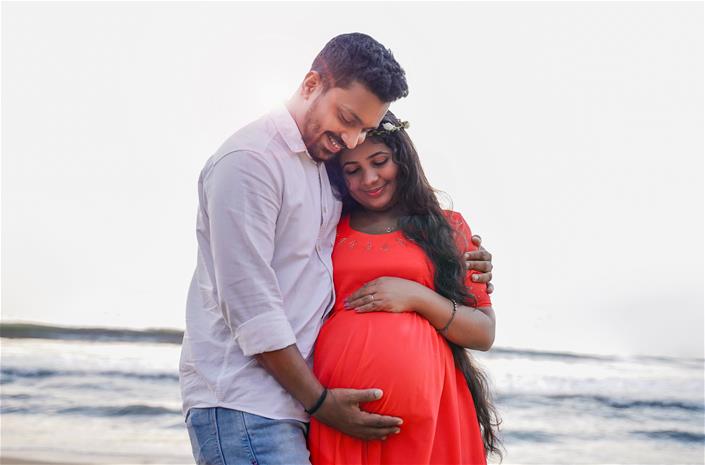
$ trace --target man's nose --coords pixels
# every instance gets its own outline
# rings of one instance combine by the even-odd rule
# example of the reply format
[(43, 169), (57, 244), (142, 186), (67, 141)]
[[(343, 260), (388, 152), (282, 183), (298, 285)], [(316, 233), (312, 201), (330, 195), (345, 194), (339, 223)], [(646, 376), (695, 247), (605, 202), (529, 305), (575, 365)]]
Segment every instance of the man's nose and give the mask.
[(363, 131), (347, 131), (341, 135), (343, 141), (347, 149), (353, 149), (364, 141), (365, 135)]

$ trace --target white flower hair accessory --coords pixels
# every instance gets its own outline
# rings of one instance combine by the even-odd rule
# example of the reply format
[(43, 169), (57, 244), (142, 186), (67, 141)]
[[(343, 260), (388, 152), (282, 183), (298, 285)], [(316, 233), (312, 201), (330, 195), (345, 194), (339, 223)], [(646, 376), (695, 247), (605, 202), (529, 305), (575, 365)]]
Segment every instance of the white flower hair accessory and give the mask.
[(402, 121), (398, 126), (390, 122), (386, 122), (382, 124), (382, 127), (369, 132), (368, 135), (373, 136), (382, 136), (391, 134), (396, 132), (402, 129), (407, 129), (410, 127), (410, 123), (407, 121)]

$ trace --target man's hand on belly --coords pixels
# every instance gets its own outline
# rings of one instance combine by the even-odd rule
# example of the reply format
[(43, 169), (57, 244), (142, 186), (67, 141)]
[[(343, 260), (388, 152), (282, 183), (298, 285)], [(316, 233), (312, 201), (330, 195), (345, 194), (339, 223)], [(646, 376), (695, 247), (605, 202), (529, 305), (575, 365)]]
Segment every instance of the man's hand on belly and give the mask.
[(337, 388), (339, 389), (330, 389), (324, 402), (320, 408), (314, 415), (316, 419), (348, 435), (365, 440), (385, 439), (389, 434), (396, 434), (400, 432), (400, 427), (403, 422), (401, 418), (373, 414), (360, 410), (359, 404), (379, 400), (383, 395), (380, 389), (368, 389), (362, 390)]

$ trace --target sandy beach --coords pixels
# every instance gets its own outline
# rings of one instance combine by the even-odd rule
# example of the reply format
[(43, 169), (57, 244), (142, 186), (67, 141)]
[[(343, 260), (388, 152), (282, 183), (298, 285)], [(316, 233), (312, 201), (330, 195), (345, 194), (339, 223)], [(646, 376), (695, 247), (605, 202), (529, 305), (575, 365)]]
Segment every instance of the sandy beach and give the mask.
[(8, 457), (0, 456), (0, 464), (3, 465), (86, 465), (79, 462), (51, 462), (35, 460), (27, 459), (23, 459), (15, 457)]

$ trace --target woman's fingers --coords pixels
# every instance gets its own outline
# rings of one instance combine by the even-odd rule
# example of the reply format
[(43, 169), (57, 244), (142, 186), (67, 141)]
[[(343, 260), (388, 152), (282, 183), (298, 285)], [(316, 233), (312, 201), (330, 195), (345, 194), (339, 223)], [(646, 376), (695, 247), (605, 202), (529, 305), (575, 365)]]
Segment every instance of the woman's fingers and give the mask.
[(384, 299), (380, 298), (379, 296), (375, 296), (374, 300), (368, 299), (368, 303), (362, 304), (358, 307), (352, 307), (350, 308), (360, 313), (376, 311), (388, 311), (387, 305)]
[(357, 298), (346, 300), (345, 304), (345, 308), (355, 308), (360, 307), (374, 303), (375, 297), (371, 294), (362, 295)]
[(344, 300), (348, 303), (351, 303), (359, 299), (365, 298), (365, 297), (375, 293), (376, 289), (375, 285), (377, 280), (373, 280), (368, 282), (351, 294)]
[(384, 311), (384, 308), (383, 308), (375, 303), (370, 303), (354, 309), (356, 312), (361, 313), (376, 311)]

